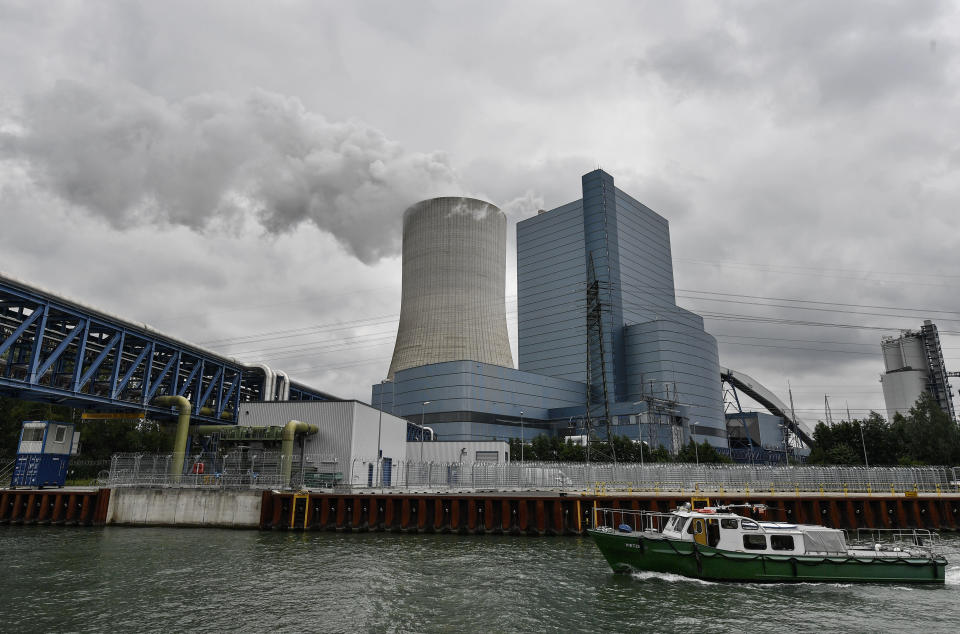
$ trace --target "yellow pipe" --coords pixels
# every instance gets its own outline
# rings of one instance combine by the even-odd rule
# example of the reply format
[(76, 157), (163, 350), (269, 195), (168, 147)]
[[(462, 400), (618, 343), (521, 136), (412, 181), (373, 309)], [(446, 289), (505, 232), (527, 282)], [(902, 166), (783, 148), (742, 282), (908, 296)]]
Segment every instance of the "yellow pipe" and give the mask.
[(296, 433), (305, 433), (312, 434), (317, 433), (319, 429), (317, 425), (294, 420), (290, 420), (283, 428), (282, 433), (282, 442), (281, 446), (283, 485), (288, 487), (292, 473), (292, 458), (294, 441)]
[(191, 416), (191, 404), (187, 398), (180, 396), (162, 396), (154, 398), (154, 403), (161, 406), (170, 406), (179, 408), (178, 424), (175, 437), (173, 458), (170, 469), (170, 474), (174, 482), (180, 482), (183, 469), (186, 445)]

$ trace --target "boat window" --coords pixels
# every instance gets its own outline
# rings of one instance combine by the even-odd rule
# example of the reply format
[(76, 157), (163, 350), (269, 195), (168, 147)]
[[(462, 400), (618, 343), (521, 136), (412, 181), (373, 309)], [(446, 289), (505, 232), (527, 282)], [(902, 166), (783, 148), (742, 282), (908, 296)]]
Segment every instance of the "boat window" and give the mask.
[(741, 526), (743, 530), (759, 530), (759, 525), (755, 522), (744, 518), (741, 522)]
[(761, 534), (751, 534), (747, 535), (743, 535), (743, 544), (746, 549), (755, 550), (765, 550), (767, 546), (766, 543), (766, 536)]
[(55, 442), (61, 443), (64, 442), (66, 431), (66, 426), (57, 426), (56, 429)]
[(730, 518), (721, 519), (721, 527), (725, 529), (736, 529), (738, 525), (736, 519)]
[(770, 535), (770, 545), (772, 550), (785, 550), (792, 551), (794, 548), (794, 541), (792, 535)]
[(678, 532), (682, 532), (685, 523), (687, 519), (687, 518), (682, 517), (678, 517), (676, 520), (676, 524), (675, 529)]

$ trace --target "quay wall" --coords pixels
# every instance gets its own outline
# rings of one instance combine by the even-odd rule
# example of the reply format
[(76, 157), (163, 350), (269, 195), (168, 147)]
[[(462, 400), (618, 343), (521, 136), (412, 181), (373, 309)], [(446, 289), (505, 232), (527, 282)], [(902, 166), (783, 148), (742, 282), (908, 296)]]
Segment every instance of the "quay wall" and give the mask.
[(188, 526), (240, 528), (258, 528), (260, 523), (262, 496), (261, 491), (249, 490), (216, 490), (193, 488), (118, 488), (113, 490), (105, 518), (105, 524), (122, 525)]
[[(344, 492), (308, 492), (179, 488), (126, 488), (90, 489), (0, 490), (0, 524), (31, 525), (96, 526), (100, 525), (224, 527), (268, 530), (434, 532), (454, 532), (466, 534), (579, 535), (592, 525), (595, 507), (666, 512), (690, 500), (690, 494), (641, 492), (594, 494), (548, 492), (453, 492), (394, 493), (386, 491)], [(762, 503), (769, 507), (764, 520), (819, 524), (839, 528), (920, 528), (948, 531), (960, 531), (960, 493), (839, 494), (835, 493), (738, 492), (709, 495), (712, 504)]]
[[(464, 534), (569, 535), (583, 534), (594, 522), (594, 508), (667, 512), (690, 500), (690, 494), (625, 493), (600, 495), (549, 493), (485, 493), (373, 494), (301, 493), (264, 491), (260, 529), (419, 532), (455, 532)], [(774, 521), (817, 524), (844, 529), (871, 528), (914, 528), (955, 531), (960, 529), (960, 494), (881, 495), (805, 494), (782, 493), (756, 494), (733, 493), (708, 496), (711, 504), (765, 504), (768, 508), (762, 519)]]

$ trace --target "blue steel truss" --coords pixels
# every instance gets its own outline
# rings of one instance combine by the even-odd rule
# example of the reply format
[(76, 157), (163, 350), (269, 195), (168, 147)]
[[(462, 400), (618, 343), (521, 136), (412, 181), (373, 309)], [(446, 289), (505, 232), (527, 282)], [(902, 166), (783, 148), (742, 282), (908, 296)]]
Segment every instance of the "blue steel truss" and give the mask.
[[(192, 404), (194, 418), (208, 422), (236, 423), (240, 402), (264, 400), (264, 374), (262, 370), (167, 337), (145, 326), (129, 323), (0, 276), (0, 393), (27, 400), (48, 401), (73, 407), (145, 411), (159, 418), (171, 415), (171, 408), (150, 405), (157, 396), (174, 395), (186, 397)], [(332, 396), (291, 382), (290, 400), (331, 400)]]

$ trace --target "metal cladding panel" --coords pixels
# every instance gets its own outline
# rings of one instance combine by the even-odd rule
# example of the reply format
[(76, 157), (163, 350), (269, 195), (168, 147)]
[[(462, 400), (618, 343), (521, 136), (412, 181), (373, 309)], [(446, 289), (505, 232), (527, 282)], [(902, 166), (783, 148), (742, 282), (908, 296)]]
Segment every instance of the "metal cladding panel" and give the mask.
[(409, 208), (404, 215), (401, 313), (396, 343), (388, 375), (389, 380), (402, 369), (447, 361), (471, 360), (507, 367), (514, 367), (507, 331), (505, 303), (506, 217), (496, 206), (476, 199), (449, 197), (422, 201)]
[(928, 370), (929, 366), (924, 346), (922, 337), (918, 335), (916, 336), (902, 337), (901, 344), (903, 351), (903, 356), (907, 367), (916, 370)]
[(899, 338), (886, 340), (882, 342), (882, 350), (886, 372), (890, 372), (904, 368), (903, 356)]
[(586, 313), (585, 303), (586, 273), (582, 200), (578, 200), (517, 223), (518, 329), (518, 368), (522, 371), (582, 382), (586, 380), (585, 362), (587, 350)]
[[(626, 327), (626, 352), (630, 400), (639, 400), (646, 396), (673, 399), (688, 406), (686, 412), (692, 424), (719, 432), (725, 431), (717, 342), (713, 337), (689, 322), (666, 320), (658, 320)], [(727, 446), (722, 434), (708, 438), (714, 445)]]
[(497, 462), (507, 462), (507, 457), (509, 453), (509, 444), (504, 441), (438, 441), (434, 442), (424, 442), (422, 449), (419, 443), (409, 443), (407, 447), (407, 460), (419, 461), (421, 449), (424, 462), (447, 463), (456, 463), (471, 464), (477, 461), (477, 452), (495, 452), (497, 456)]
[(888, 420), (892, 421), (896, 413), (907, 416), (917, 400), (927, 388), (928, 372), (917, 370), (902, 370), (881, 375), (881, 381), (887, 413)]
[(597, 298), (602, 308), (600, 312), (601, 330), (590, 334), (588, 348), (591, 373), (591, 404), (602, 403), (605, 384), (607, 401), (612, 404), (625, 396), (625, 374), (622, 355), (624, 322), (621, 281), (621, 255), (619, 231), (619, 215), (613, 177), (599, 169), (582, 176), (584, 238), (585, 242), (585, 264), (587, 268), (587, 285), (597, 282)]
[(289, 401), (287, 402), (249, 402), (242, 405), (239, 417), (239, 424), (246, 426), (282, 426), (291, 420), (295, 420), (318, 425), (319, 433), (306, 436), (305, 453), (331, 454), (343, 459), (351, 457), (353, 452), (352, 440), (353, 436), (355, 401)]

